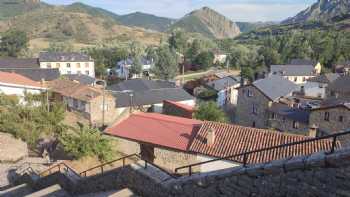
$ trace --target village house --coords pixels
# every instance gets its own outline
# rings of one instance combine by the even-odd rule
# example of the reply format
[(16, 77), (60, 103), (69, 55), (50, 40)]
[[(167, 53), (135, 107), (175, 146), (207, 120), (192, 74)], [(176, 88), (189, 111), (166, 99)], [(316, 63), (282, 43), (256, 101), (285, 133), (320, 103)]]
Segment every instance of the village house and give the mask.
[(109, 86), (107, 88), (117, 99), (116, 105), (119, 111), (124, 111), (130, 108), (137, 109), (143, 111), (148, 111), (153, 112), (162, 113), (163, 109), (163, 101), (168, 100), (191, 106), (195, 106), (196, 102), (194, 97), (187, 93), (183, 88), (177, 87), (174, 83), (166, 81), (155, 80), (135, 79), (127, 80), (120, 83)]
[(331, 99), (331, 98), (335, 99), (339, 99), (346, 100), (350, 101), (350, 75), (341, 75), (343, 76), (339, 77), (331, 83), (329, 85), (327, 89), (326, 90), (327, 98)]
[(118, 78), (127, 79), (130, 77), (132, 78), (136, 78), (144, 76), (148, 76), (151, 74), (149, 73), (151, 68), (154, 63), (152, 60), (148, 60), (147, 58), (143, 57), (139, 59), (141, 60), (140, 61), (142, 69), (142, 74), (138, 76), (136, 75), (130, 76), (130, 70), (133, 64), (133, 59), (129, 58), (119, 61), (114, 69), (109, 71), (109, 75), (113, 75), (115, 74)]
[(310, 133), (309, 124), (309, 122), (310, 110), (306, 109), (302, 109), (298, 107), (291, 107), (285, 104), (281, 103), (273, 103), (271, 107), (267, 110), (269, 110), (268, 117), (269, 115), (268, 126), (269, 128), (278, 130), (278, 131), (307, 136), (314, 137), (315, 137), (313, 132)]
[(237, 102), (238, 92), (237, 88), (239, 88), (241, 84), (241, 77), (228, 76), (215, 80), (211, 81), (206, 84), (206, 87), (213, 90), (217, 92), (217, 97), (216, 101), (218, 106), (223, 107), (228, 104), (229, 105), (237, 106)]
[(343, 131), (350, 128), (350, 102), (345, 100), (339, 99), (330, 99), (323, 102), (320, 107), (311, 110), (310, 117), (310, 127), (314, 129), (318, 136), (328, 135)]
[[(105, 134), (115, 137), (118, 141), (118, 150), (126, 154), (141, 153), (141, 158), (157, 165), (171, 172), (175, 169), (182, 166), (191, 164), (229, 156), (245, 152), (292, 142), (309, 139), (308, 137), (275, 132), (275, 131), (252, 128), (214, 122), (210, 122), (152, 113), (135, 113), (126, 119), (115, 125), (106, 129)], [(319, 141), (305, 144), (307, 147), (300, 149), (295, 146), (287, 147), (291, 150), (277, 150), (270, 154), (256, 155), (247, 158), (247, 162), (251, 164), (265, 162), (272, 160), (286, 158), (295, 154), (302, 155), (311, 153), (327, 149), (331, 142), (329, 141)], [(229, 160), (223, 160), (202, 165), (192, 170), (202, 172), (206, 172), (238, 166), (242, 164), (242, 158), (233, 158)]]
[(93, 77), (95, 77), (95, 70), (94, 61), (90, 56), (80, 53), (57, 52), (41, 52), (39, 55), (39, 60), (40, 68), (55, 68), (59, 69), (61, 75), (70, 74), (82, 74), (87, 75)]
[(238, 99), (236, 112), (235, 117), (235, 122), (240, 125), (252, 127), (263, 128), (268, 128), (268, 111), (272, 106), (273, 102), (277, 102), (280, 98), (292, 96), (293, 92), (300, 90), (300, 87), (292, 82), (280, 76), (273, 75), (267, 78), (258, 80), (250, 84), (243, 86), (238, 89)]
[(290, 62), (290, 64), (284, 65), (271, 65), (270, 67), (270, 71), (269, 75), (277, 75), (282, 76), (287, 79), (297, 84), (302, 84), (306, 83), (308, 79), (315, 77), (321, 74), (322, 67), (320, 63), (318, 63), (308, 60), (301, 60), (295, 59)]
[(340, 77), (340, 75), (336, 73), (326, 73), (328, 74), (323, 74), (313, 78), (308, 79), (306, 83), (302, 85), (302, 90), (305, 97), (314, 98), (318, 98), (323, 99), (327, 97), (326, 90), (327, 89), (329, 84), (330, 84), (334, 81)]
[(183, 104), (179, 102), (170, 101), (168, 100), (164, 100), (163, 103), (163, 114), (167, 115), (176, 116), (192, 119), (195, 111), (195, 107), (190, 105)]
[(19, 97), (20, 98), (20, 102), (23, 103), (24, 102), (24, 98), (26, 94), (30, 94), (37, 95), (43, 93), (41, 92), (46, 92), (47, 89), (44, 84), (34, 81), (28, 78), (21, 75), (15, 73), (1, 72), (0, 73), (0, 93), (7, 95), (14, 95)]
[(116, 108), (116, 99), (111, 93), (100, 88), (90, 86), (67, 80), (56, 80), (49, 83), (49, 87), (53, 94), (51, 99), (62, 102), (66, 104), (68, 110), (77, 112), (83, 115), (89, 121), (91, 125), (95, 126), (108, 125), (115, 122), (119, 115), (119, 114)]
[(334, 64), (332, 69), (334, 73), (342, 74), (347, 75), (350, 73), (349, 70), (350, 72), (350, 60), (346, 60), (348, 61), (344, 61), (339, 63)]

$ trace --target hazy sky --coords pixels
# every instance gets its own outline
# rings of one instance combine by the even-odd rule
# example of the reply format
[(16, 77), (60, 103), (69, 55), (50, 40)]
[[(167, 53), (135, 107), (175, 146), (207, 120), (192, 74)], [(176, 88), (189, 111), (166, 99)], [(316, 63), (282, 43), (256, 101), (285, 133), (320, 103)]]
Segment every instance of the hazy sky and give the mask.
[(166, 17), (179, 18), (191, 11), (204, 6), (208, 6), (218, 11), (234, 21), (279, 21), (287, 18), (293, 16), (313, 3), (317, 0), (42, 0), (45, 2), (52, 4), (70, 4), (74, 2), (81, 2), (96, 7), (100, 7), (119, 14), (126, 14), (138, 11)]

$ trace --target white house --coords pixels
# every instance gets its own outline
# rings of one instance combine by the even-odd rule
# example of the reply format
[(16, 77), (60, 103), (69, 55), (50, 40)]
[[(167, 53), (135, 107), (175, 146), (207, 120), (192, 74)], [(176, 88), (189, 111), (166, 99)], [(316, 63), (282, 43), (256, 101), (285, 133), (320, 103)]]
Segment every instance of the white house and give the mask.
[(57, 52), (41, 52), (39, 55), (39, 60), (40, 68), (58, 68), (60, 72), (61, 75), (72, 74), (80, 74), (87, 75), (93, 77), (95, 77), (95, 68), (94, 61), (90, 56), (80, 53)]
[(14, 95), (19, 97), (20, 99), (20, 103), (24, 103), (24, 96), (27, 94), (39, 94), (47, 90), (41, 83), (32, 80), (19, 74), (6, 72), (0, 72), (0, 93), (7, 95)]
[(299, 60), (295, 59), (290, 62), (290, 64), (284, 65), (271, 65), (270, 67), (270, 71), (269, 76), (273, 75), (277, 75), (282, 76), (287, 79), (295, 83), (296, 84), (302, 84), (306, 83), (308, 79), (315, 77), (321, 74), (322, 67), (320, 63), (318, 63), (308, 60)]
[(217, 93), (217, 101), (216, 101), (218, 106), (222, 107), (227, 104), (236, 105), (237, 105), (238, 93), (237, 87), (238, 88), (239, 88), (241, 83), (241, 81), (240, 77), (228, 76), (223, 78), (209, 82), (206, 85), (207, 87), (216, 91)]
[[(130, 68), (132, 67), (133, 61), (131, 58), (127, 58), (127, 59), (119, 61), (116, 66), (113, 72), (109, 74), (113, 74), (115, 73), (119, 78), (128, 79), (130, 75)], [(140, 62), (142, 66), (142, 75), (149, 75), (149, 71), (150, 71), (152, 66), (154, 62), (143, 57), (140, 60)], [(141, 76), (138, 76), (134, 75), (132, 78), (137, 78)]]
[(302, 89), (304, 94), (306, 97), (321, 98), (323, 99), (326, 98), (326, 89), (330, 83), (331, 83), (340, 77), (340, 75), (336, 73), (328, 73), (312, 78), (310, 78), (306, 83), (302, 85), (303, 87)]

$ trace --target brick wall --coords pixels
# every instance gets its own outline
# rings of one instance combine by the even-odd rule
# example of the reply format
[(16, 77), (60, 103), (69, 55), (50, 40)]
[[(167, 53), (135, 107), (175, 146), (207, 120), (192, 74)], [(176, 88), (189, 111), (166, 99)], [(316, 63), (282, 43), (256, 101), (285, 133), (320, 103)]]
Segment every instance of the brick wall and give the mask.
[[(240, 125), (245, 126), (252, 127), (254, 122), (255, 122), (255, 127), (260, 128), (267, 128), (267, 120), (268, 122), (267, 110), (269, 107), (269, 102), (270, 100), (265, 96), (257, 89), (253, 86), (250, 85), (243, 88), (240, 88), (238, 92), (238, 99), (236, 117), (236, 123)], [(253, 112), (253, 105), (257, 108), (257, 112), (255, 115)], [(248, 98), (248, 91), (252, 92), (252, 96)]]

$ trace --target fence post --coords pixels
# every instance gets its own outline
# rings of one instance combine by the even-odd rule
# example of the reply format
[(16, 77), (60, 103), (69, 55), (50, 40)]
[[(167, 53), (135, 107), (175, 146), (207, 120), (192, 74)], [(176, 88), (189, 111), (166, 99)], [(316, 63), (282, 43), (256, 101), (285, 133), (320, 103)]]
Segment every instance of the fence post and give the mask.
[(334, 136), (333, 138), (332, 145), (330, 153), (334, 153), (334, 151), (335, 149), (337, 136)]
[(123, 167), (125, 167), (125, 158), (123, 158), (122, 162), (123, 160)]
[(243, 159), (243, 166), (246, 167), (247, 163), (248, 155), (245, 153), (244, 152)]
[(145, 170), (147, 167), (148, 163), (145, 159)]
[(193, 175), (192, 174), (192, 166), (189, 166), (189, 176)]
[(101, 174), (103, 174), (104, 173), (103, 166), (101, 166)]

